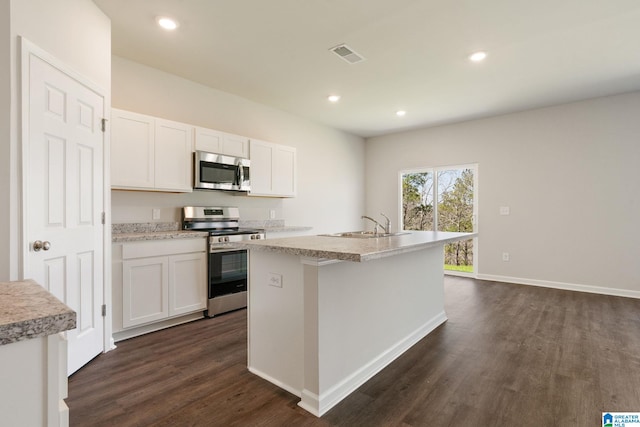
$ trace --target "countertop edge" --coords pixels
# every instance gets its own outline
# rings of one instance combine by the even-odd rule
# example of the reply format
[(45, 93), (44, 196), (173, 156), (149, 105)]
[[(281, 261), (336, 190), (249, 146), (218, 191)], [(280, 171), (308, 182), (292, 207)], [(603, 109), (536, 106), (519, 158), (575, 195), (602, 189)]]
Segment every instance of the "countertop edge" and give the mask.
[(305, 231), (311, 230), (314, 228), (310, 226), (276, 226), (274, 227), (265, 227), (264, 229), (266, 233), (277, 233), (282, 232)]
[(174, 239), (204, 238), (208, 236), (208, 232), (204, 231), (185, 231), (179, 230), (177, 231), (160, 231), (136, 233), (120, 233), (112, 234), (112, 243), (122, 243), (140, 241), (167, 240)]
[[(0, 340), (0, 346), (30, 339), (52, 335), (76, 328), (76, 313), (41, 286), (33, 280), (28, 279), (21, 281), (0, 283), (10, 289), (2, 294), (6, 302), (16, 307), (20, 318), (12, 321), (10, 309), (5, 306), (0, 314)], [(24, 318), (26, 314), (32, 317)]]
[(330, 259), (342, 261), (360, 262), (364, 262), (387, 257), (420, 250), (461, 240), (477, 237), (478, 233), (466, 233), (462, 236), (453, 236), (436, 240), (406, 244), (400, 247), (388, 248), (371, 252), (341, 251), (281, 246), (269, 244), (269, 239), (259, 242), (241, 242), (236, 245), (243, 249), (264, 251), (265, 252), (274, 252), (298, 256), (323, 259)]

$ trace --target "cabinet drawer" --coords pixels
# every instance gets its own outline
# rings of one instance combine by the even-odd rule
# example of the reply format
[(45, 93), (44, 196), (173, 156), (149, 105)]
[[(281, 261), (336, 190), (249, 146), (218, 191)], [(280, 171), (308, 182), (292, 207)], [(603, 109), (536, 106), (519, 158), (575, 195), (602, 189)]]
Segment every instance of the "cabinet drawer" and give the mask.
[(138, 258), (164, 256), (183, 253), (202, 252), (206, 252), (206, 237), (191, 239), (159, 240), (139, 242), (123, 243), (122, 248), (122, 260)]

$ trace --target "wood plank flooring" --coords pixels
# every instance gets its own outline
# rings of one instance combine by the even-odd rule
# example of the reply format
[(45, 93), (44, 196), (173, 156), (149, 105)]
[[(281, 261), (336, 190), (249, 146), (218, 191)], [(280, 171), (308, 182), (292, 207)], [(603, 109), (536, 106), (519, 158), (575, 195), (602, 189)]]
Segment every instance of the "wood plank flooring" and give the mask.
[(299, 399), (247, 371), (246, 314), (244, 310), (175, 327), (118, 343), (118, 349), (101, 355), (69, 378), (70, 426), (453, 426), (601, 426), (601, 411), (640, 411), (640, 300), (450, 277), (445, 280), (446, 310), (449, 320), (399, 358), (321, 418), (314, 417), (297, 406)]

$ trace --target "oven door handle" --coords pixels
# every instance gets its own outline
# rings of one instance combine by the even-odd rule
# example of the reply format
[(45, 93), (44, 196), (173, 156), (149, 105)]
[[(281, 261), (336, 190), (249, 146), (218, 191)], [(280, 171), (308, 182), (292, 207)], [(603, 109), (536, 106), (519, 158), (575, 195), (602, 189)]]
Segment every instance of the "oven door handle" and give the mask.
[(242, 249), (232, 246), (226, 246), (224, 247), (210, 247), (209, 249), (209, 253), (213, 253), (232, 252), (240, 251), (244, 249)]

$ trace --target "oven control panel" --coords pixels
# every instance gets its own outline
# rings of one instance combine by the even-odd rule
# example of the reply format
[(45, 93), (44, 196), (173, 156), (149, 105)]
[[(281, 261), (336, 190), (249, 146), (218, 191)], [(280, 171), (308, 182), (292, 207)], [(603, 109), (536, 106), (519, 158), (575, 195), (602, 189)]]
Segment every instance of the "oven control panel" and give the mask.
[(236, 234), (221, 236), (209, 236), (209, 248), (210, 252), (217, 252), (223, 250), (234, 250), (232, 243), (237, 242), (248, 240), (261, 240), (265, 239), (265, 233), (256, 233), (254, 234)]

